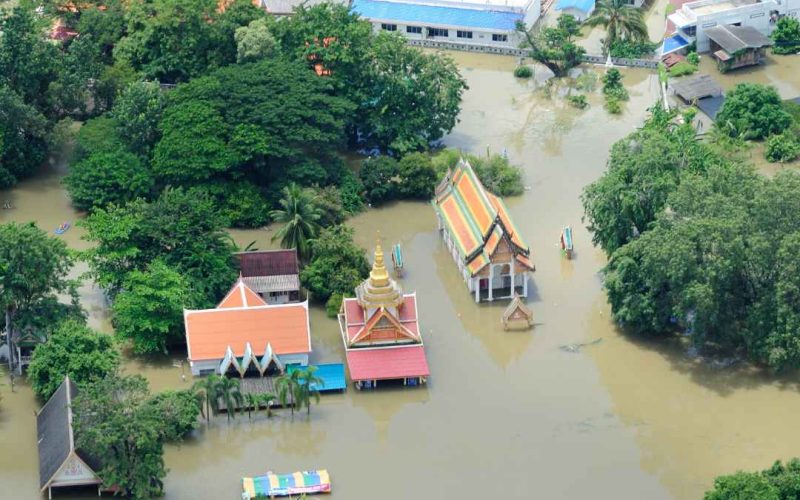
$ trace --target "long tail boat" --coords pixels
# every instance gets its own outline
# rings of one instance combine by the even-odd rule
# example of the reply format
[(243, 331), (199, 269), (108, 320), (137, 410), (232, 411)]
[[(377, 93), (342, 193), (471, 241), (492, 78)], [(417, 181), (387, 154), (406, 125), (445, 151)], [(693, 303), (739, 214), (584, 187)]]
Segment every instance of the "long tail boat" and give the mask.
[(568, 259), (571, 259), (573, 252), (573, 244), (572, 229), (569, 225), (564, 227), (561, 233), (560, 240), (560, 245), (563, 252), (564, 252)]
[(404, 265), (402, 253), (400, 244), (398, 243), (392, 246), (391, 257), (395, 272), (398, 277), (402, 277), (403, 273)]
[(264, 476), (242, 478), (242, 500), (248, 500), (266, 498), (282, 497), (294, 495), (325, 493), (331, 493), (331, 482), (327, 470), (302, 471), (285, 474), (276, 474), (270, 471)]

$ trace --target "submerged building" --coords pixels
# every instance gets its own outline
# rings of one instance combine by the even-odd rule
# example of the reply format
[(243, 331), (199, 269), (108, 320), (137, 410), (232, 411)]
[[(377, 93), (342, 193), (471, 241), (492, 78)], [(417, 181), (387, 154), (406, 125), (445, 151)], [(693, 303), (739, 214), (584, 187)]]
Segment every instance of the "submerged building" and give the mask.
[(338, 318), (351, 379), (359, 389), (376, 387), (379, 382), (400, 382), (404, 385), (415, 386), (426, 382), (429, 372), (418, 317), (416, 294), (404, 294), (402, 288), (389, 276), (379, 242), (375, 250), (373, 266), (369, 277), (356, 288), (356, 298), (344, 298)]
[(280, 304), (299, 301), (300, 295), (299, 267), (296, 248), (276, 250), (239, 252), (234, 255), (239, 263), (240, 273), (243, 282), (269, 304)]
[(536, 23), (541, 14), (541, 0), (352, 0), (352, 10), (372, 23), (375, 30), (400, 33), (414, 43), (423, 46), (440, 46), (444, 43), (454, 47), (491, 52), (491, 48), (518, 48), (521, 39), (516, 30), (517, 22), (529, 29)]
[(485, 189), (468, 162), (462, 160), (455, 168), (449, 171), (436, 189), (433, 202), (442, 236), (470, 292), (474, 294), (476, 302), (503, 299), (512, 299), (516, 293), (523, 297), (528, 297), (528, 274), (535, 270), (529, 247), (514, 224), (502, 200)]

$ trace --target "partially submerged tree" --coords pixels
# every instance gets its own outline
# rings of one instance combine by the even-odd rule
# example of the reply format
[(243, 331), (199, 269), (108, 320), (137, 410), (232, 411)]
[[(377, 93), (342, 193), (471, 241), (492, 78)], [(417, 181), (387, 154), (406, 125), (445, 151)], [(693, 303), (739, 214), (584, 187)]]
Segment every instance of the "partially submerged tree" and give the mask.
[(612, 44), (620, 40), (626, 40), (636, 42), (649, 41), (647, 27), (642, 9), (633, 6), (624, 0), (598, 0), (592, 14), (586, 19), (585, 24), (592, 27), (603, 26), (606, 31), (606, 36), (604, 40), (604, 52), (607, 53)]
[(570, 70), (580, 64), (585, 53), (585, 49), (575, 43), (574, 37), (579, 33), (579, 29), (572, 16), (564, 14), (559, 17), (559, 21), (557, 27), (535, 27), (530, 30), (521, 22), (517, 23), (516, 29), (523, 37), (522, 48), (528, 50), (531, 58), (547, 67), (557, 77), (566, 76)]
[(739, 131), (745, 139), (762, 139), (774, 134), (780, 134), (789, 128), (793, 122), (790, 114), (785, 110), (780, 96), (775, 87), (753, 83), (740, 83), (727, 93), (724, 103), (717, 116), (715, 122), (721, 126), (727, 126), (730, 131)]

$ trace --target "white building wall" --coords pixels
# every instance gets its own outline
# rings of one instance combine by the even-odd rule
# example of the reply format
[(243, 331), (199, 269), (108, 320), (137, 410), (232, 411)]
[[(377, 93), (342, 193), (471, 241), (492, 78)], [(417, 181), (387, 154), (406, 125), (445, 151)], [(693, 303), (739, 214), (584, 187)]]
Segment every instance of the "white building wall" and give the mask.
[[(457, 28), (429, 23), (422, 25), (411, 25), (382, 21), (372, 21), (374, 32), (379, 32), (383, 30), (382, 25), (394, 25), (397, 27), (396, 32), (404, 36), (409, 39), (422, 40), (427, 40), (467, 45), (477, 45), (501, 47), (513, 48), (517, 48), (521, 40), (519, 36), (515, 31), (489, 30), (479, 30), (472, 28)], [(426, 36), (427, 28), (433, 28), (446, 29), (448, 32), (448, 36)], [(420, 27), (423, 33), (409, 33), (407, 28), (410, 26)], [(472, 38), (458, 37), (458, 31), (472, 32)], [(506, 41), (493, 41), (493, 35), (506, 35)]]
[[(219, 368), (222, 358), (214, 360), (190, 361), (190, 369), (193, 376), (208, 375), (214, 373), (219, 375)], [(298, 364), (302, 366), (308, 366), (309, 357), (308, 354), (288, 354), (286, 355), (278, 355), (277, 357), (285, 366), (291, 364)], [(260, 359), (263, 354), (262, 352), (260, 356), (256, 356)]]
[[(702, 0), (685, 4), (680, 11), (685, 18), (695, 20), (696, 32), (694, 38), (686, 32), (686, 28), (678, 30), (680, 34), (690, 40), (695, 39), (698, 52), (708, 52), (710, 48), (710, 41), (705, 33), (706, 29), (720, 25), (731, 25), (750, 26), (767, 36), (774, 30), (775, 24), (770, 22), (770, 13), (776, 11), (781, 15), (787, 14), (797, 16), (800, 11), (800, 0), (769, 0), (719, 11), (700, 14), (696, 11), (705, 6), (723, 3), (724, 0)], [(799, 3), (796, 8), (789, 4), (793, 1)]]

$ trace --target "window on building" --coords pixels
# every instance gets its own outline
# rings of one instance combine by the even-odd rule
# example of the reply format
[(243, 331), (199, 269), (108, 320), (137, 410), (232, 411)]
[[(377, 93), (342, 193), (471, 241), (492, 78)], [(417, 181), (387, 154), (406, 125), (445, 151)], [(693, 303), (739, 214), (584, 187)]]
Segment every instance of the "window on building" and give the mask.
[(696, 36), (696, 26), (687, 26), (680, 29), (685, 34), (690, 37), (692, 37)]
[(390, 31), (392, 32), (397, 31), (397, 25), (395, 24), (387, 24), (383, 23), (385, 24), (381, 24), (381, 29), (386, 31)]
[(422, 32), (422, 27), (418, 26), (407, 26), (406, 28), (406, 32), (410, 34), (421, 34)]
[(458, 30), (457, 33), (457, 37), (459, 38), (463, 38), (472, 39), (473, 37), (473, 32), (469, 31), (464, 31)]
[(505, 34), (492, 34), (492, 41), (497, 42), (507, 42), (509, 37)]
[(429, 27), (428, 30), (428, 36), (435, 37), (449, 37), (449, 32), (447, 29), (437, 28), (433, 28)]

